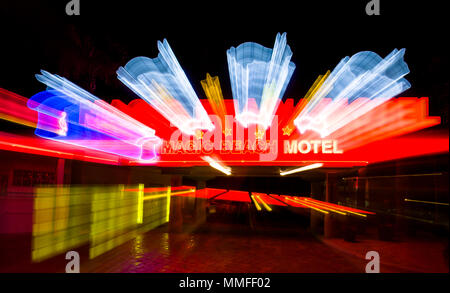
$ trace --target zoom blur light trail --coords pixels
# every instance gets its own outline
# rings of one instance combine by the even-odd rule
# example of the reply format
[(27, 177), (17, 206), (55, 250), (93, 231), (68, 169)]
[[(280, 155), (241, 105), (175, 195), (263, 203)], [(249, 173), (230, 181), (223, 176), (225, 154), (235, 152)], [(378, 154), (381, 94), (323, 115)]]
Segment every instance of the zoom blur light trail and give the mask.
[(246, 128), (250, 124), (257, 124), (267, 129), (270, 125), (279, 103), (282, 98), (293, 72), (295, 68), (295, 64), (291, 62), (292, 52), (290, 48), (287, 44), (286, 33), (281, 34), (277, 33), (275, 44), (273, 49), (267, 48), (259, 44), (252, 42), (247, 42), (242, 44), (237, 47), (231, 47), (227, 52), (228, 66), (236, 116), (236, 120)]
[(226, 174), (227, 175), (231, 175), (231, 168), (224, 166), (214, 159), (209, 156), (202, 156), (201, 158), (205, 161), (209, 163), (210, 166)]
[[(411, 84), (403, 77), (410, 72), (407, 65), (403, 60), (405, 49), (399, 50), (395, 49), (384, 59), (375, 53), (368, 51), (359, 52), (351, 57), (345, 57), (341, 61), (315, 92), (293, 123), (302, 134), (308, 130), (312, 130), (318, 133), (324, 138), (351, 122), (359, 118), (368, 112), (409, 88)], [(333, 99), (330, 101), (324, 101), (325, 97)]]
[(285, 200), (294, 202), (303, 206), (305, 206), (312, 209), (320, 212), (324, 214), (329, 214), (329, 212), (325, 210), (321, 209), (309, 204), (296, 199), (291, 198), (286, 196), (284, 196), (284, 198)]
[(28, 99), (17, 94), (4, 89), (0, 88), (0, 118), (8, 121), (35, 128), (37, 124), (37, 113), (27, 107)]
[(253, 202), (254, 203), (257, 210), (260, 211), (262, 210), (258, 202), (253, 195), (250, 195), (251, 198)]
[(285, 171), (280, 171), (280, 175), (283, 176), (291, 174), (305, 171), (322, 167), (323, 165), (323, 163), (317, 163), (309, 165), (294, 169)]
[(117, 71), (118, 79), (131, 89), (139, 96), (151, 105), (169, 121), (187, 135), (195, 135), (196, 131), (202, 129), (213, 130), (214, 126), (209, 118), (207, 113), (203, 107), (175, 56), (166, 39), (162, 42), (158, 41), (158, 46), (159, 52), (158, 57), (152, 59), (147, 57), (136, 57), (130, 60), (124, 67), (120, 67)]
[(355, 215), (362, 217), (367, 217), (367, 215), (374, 215), (375, 213), (358, 209), (340, 205), (335, 204), (327, 202), (321, 201), (307, 197), (295, 197), (291, 198), (285, 197), (285, 199), (292, 200), (303, 205), (307, 206), (311, 208), (317, 208), (325, 211), (329, 211), (343, 215), (347, 215), (347, 213)]
[(44, 138), (83, 147), (97, 150), (143, 161), (154, 161), (157, 157), (156, 148), (160, 143), (160, 139), (155, 136), (155, 131), (77, 86), (64, 78), (49, 73), (41, 70), (42, 75), (36, 75), (37, 79), (52, 89), (41, 92), (28, 99), (28, 107), (38, 112), (38, 123), (35, 134)]
[(209, 73), (207, 73), (206, 79), (200, 82), (209, 102), (214, 113), (220, 117), (223, 127), (225, 124), (225, 117), (227, 113), (220, 84), (218, 76), (211, 77)]
[(270, 212), (271, 210), (272, 212), (272, 208), (270, 208), (270, 207), (260, 196), (260, 194), (256, 193), (252, 193), (251, 195), (252, 199), (256, 199), (256, 202), (258, 202), (258, 201), (264, 206), (266, 210)]

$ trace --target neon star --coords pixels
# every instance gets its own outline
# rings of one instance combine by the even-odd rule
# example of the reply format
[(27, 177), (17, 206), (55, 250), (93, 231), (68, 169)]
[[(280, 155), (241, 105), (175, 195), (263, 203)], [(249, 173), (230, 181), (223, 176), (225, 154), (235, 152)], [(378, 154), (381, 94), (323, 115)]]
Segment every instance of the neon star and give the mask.
[(232, 129), (230, 128), (225, 128), (223, 132), (225, 135), (225, 136), (229, 136), (232, 135)]
[(282, 128), (283, 134), (283, 135), (290, 136), (293, 130), (293, 128), (290, 128), (288, 124), (286, 127)]
[(202, 139), (204, 134), (204, 132), (200, 130), (197, 130), (195, 134), (196, 138), (198, 139)]
[(261, 129), (258, 129), (255, 133), (255, 135), (257, 139), (261, 139), (263, 138), (265, 134), (265, 130)]

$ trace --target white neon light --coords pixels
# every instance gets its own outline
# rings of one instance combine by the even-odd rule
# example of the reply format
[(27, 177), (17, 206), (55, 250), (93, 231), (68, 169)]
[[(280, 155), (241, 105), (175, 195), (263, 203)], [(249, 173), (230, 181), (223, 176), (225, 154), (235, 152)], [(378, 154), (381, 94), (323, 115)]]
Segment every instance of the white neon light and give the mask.
[(280, 171), (280, 175), (283, 176), (295, 173), (302, 172), (308, 170), (319, 168), (323, 166), (323, 163), (317, 163), (313, 164), (301, 167), (296, 169), (284, 171)]
[[(161, 139), (155, 135), (155, 130), (145, 125), (66, 79), (41, 69), (41, 74), (36, 74), (37, 79), (53, 90), (40, 93), (44, 95), (48, 92), (48, 101), (36, 102), (33, 98), (40, 94), (33, 96), (28, 102), (28, 106), (42, 114), (38, 127), (42, 126), (48, 131), (54, 131), (59, 137), (44, 137), (66, 143), (103, 151), (145, 161), (153, 162), (156, 158), (156, 147), (161, 143)], [(78, 134), (79, 130), (69, 131), (71, 126), (79, 126), (108, 136), (111, 140), (92, 138), (84, 132)], [(57, 125), (58, 129), (46, 129), (46, 116), (57, 118)]]
[(220, 163), (209, 156), (202, 156), (201, 158), (205, 161), (209, 163), (210, 166), (226, 174), (227, 175), (231, 175), (231, 168), (221, 165)]
[(292, 52), (290, 48), (287, 44), (286, 33), (281, 34), (277, 33), (275, 44), (273, 49), (267, 48), (259, 44), (252, 42), (247, 42), (240, 45), (236, 48), (232, 46), (227, 52), (228, 65), (236, 115), (236, 120), (246, 128), (250, 124), (257, 124), (261, 126), (265, 129), (269, 127), (279, 103), (280, 102), (295, 68), (295, 64), (291, 62)]
[(139, 96), (151, 105), (182, 132), (188, 135), (194, 135), (198, 129), (214, 130), (214, 126), (209, 118), (207, 113), (203, 107), (175, 56), (166, 39), (162, 42), (158, 41), (159, 54), (157, 58), (138, 57), (131, 59), (125, 66), (118, 69), (118, 79), (131, 89)]
[[(306, 130), (312, 130), (325, 137), (365, 114), (371, 110), (404, 91), (412, 85), (403, 76), (409, 73), (409, 69), (403, 58), (405, 53), (405, 49), (398, 50), (394, 49), (384, 60), (374, 52), (366, 51), (360, 52), (352, 56), (343, 58), (317, 91), (311, 98), (306, 106), (293, 122), (302, 135)], [(324, 104), (324, 97), (333, 99), (329, 104)]]

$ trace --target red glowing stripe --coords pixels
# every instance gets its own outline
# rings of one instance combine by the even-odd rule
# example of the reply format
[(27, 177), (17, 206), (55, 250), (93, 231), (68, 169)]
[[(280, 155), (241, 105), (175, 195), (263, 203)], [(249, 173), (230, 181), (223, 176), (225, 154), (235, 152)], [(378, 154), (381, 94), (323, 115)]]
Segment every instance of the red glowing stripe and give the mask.
[(32, 127), (36, 127), (38, 115), (36, 111), (29, 109), (27, 105), (28, 99), (15, 93), (8, 91), (4, 89), (0, 88), (0, 118), (10, 121), (25, 125)]
[(213, 199), (215, 200), (230, 201), (245, 202), (251, 202), (251, 200), (249, 196), (249, 193), (245, 191), (241, 191), (231, 190), (215, 198)]
[(81, 148), (75, 149), (64, 144), (52, 141), (48, 141), (37, 137), (27, 137), (0, 132), (0, 149), (10, 151), (46, 156), (77, 160), (116, 165), (119, 163), (119, 157), (97, 151)]
[(214, 197), (218, 195), (226, 192), (228, 190), (224, 189), (205, 188), (203, 189), (197, 190), (196, 195), (197, 198), (202, 198), (209, 199)]

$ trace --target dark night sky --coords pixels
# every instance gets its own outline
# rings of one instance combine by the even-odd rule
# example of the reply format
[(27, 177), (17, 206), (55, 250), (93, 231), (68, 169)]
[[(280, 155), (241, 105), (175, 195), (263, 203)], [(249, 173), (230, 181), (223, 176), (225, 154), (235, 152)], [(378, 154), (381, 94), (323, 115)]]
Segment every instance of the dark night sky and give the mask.
[[(205, 97), (200, 85), (207, 72), (219, 76), (225, 97), (231, 97), (226, 56), (226, 49), (246, 41), (253, 41), (272, 48), (277, 32), (287, 32), (288, 43), (293, 51), (293, 61), (297, 66), (284, 98), (302, 98), (318, 75), (334, 68), (341, 58), (352, 55), (363, 50), (372, 50), (384, 57), (395, 48), (406, 48), (406, 60), (412, 72), (405, 77), (411, 82), (412, 88), (400, 96), (430, 96), (430, 114), (440, 115), (448, 128), (448, 47), (445, 43), (449, 36), (445, 29), (445, 9), (430, 1), (381, 1), (381, 16), (366, 16), (364, 8), (368, 1), (314, 1), (307, 4), (303, 1), (214, 1), (202, 2), (194, 1), (157, 3), (153, 1), (105, 1), (81, 0), (81, 16), (66, 16), (64, 9), (67, 1), (22, 1), (2, 0), (0, 18), (1, 45), (0, 64), (0, 87), (13, 91), (28, 97), (45, 88), (33, 77), (41, 68), (63, 76), (109, 102), (113, 97), (127, 102), (137, 97), (117, 80), (115, 70), (133, 57), (142, 55), (154, 58), (158, 54), (156, 42), (166, 37), (200, 99)], [(92, 69), (96, 84), (95, 89), (90, 89), (88, 72)]]

